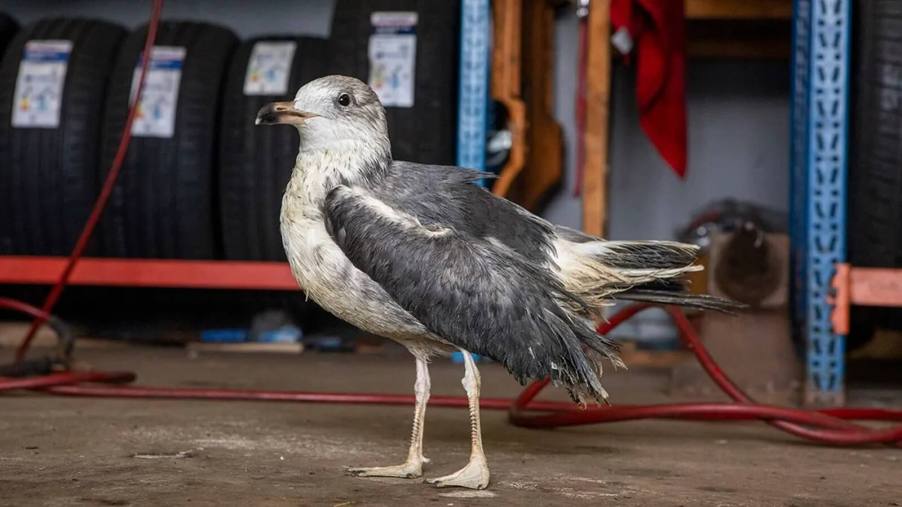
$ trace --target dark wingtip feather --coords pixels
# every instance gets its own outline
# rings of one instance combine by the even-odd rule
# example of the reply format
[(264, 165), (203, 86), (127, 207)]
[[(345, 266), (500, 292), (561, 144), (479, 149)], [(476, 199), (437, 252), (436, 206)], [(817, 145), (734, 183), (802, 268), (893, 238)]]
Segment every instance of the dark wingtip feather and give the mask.
[(663, 290), (645, 289), (636, 288), (616, 295), (617, 299), (641, 302), (668, 304), (732, 314), (748, 308), (748, 305), (728, 299), (715, 296)]

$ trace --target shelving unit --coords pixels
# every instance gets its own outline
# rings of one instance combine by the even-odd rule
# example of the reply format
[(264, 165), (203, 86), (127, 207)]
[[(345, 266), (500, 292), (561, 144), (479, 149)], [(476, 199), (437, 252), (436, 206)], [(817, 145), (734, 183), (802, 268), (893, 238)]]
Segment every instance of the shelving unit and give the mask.
[[(299, 289), (286, 262), (259, 262), (86, 258), (81, 261), (72, 275), (71, 284), (78, 285), (180, 288), (289, 290)], [(461, 5), (461, 25), (457, 163), (462, 166), (478, 169), (485, 169), (486, 120), (489, 101), (491, 34), (492, 24), (490, 0), (463, 0)], [(57, 281), (66, 260), (60, 257), (0, 256), (0, 284), (19, 284), (48, 285)]]
[(793, 27), (793, 62), (791, 138), (791, 235), (792, 241), (794, 312), (806, 345), (806, 366), (805, 399), (810, 404), (838, 405), (844, 402), (844, 367), (845, 337), (834, 330), (831, 321), (832, 306), (829, 301), (831, 282), (837, 265), (846, 259), (846, 196), (849, 66), (851, 19), (851, 0), (795, 0)]
[[(791, 145), (792, 188), (791, 227), (794, 272), (793, 289), (793, 310), (806, 344), (806, 367), (805, 398), (809, 403), (830, 405), (843, 403), (845, 337), (834, 331), (830, 321), (832, 307), (828, 299), (835, 266), (845, 260), (845, 223), (848, 105), (849, 50), (851, 14), (851, 0), (766, 0), (752, 2), (737, 0), (686, 0), (687, 20), (708, 21), (728, 20), (767, 21), (791, 19), (793, 27), (792, 63), (793, 73)], [(583, 196), (583, 227), (590, 234), (603, 235), (605, 226), (609, 85), (610, 81), (609, 0), (592, 0), (589, 13), (589, 62), (587, 128), (584, 135), (586, 150)], [(748, 56), (761, 55), (752, 51)]]
[(458, 118), (457, 165), (473, 169), (484, 170), (487, 127), (487, 117), (489, 102), (491, 32), (491, 0), (461, 0), (461, 21)]

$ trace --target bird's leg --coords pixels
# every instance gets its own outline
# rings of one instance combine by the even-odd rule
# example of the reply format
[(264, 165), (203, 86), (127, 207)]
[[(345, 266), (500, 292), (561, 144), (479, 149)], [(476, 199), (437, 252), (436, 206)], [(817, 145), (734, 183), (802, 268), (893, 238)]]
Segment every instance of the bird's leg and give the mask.
[(411, 478), (422, 477), (422, 465), (430, 461), (422, 455), (425, 411), (430, 394), (430, 380), (427, 363), (425, 359), (417, 357), (416, 364), (415, 398), (416, 402), (409, 450), (407, 460), (401, 465), (374, 467), (351, 467), (347, 469), (348, 473), (358, 476), (392, 477)]
[(465, 362), (465, 375), (462, 381), (468, 398), (471, 433), (471, 452), (468, 464), (460, 470), (452, 474), (428, 480), (428, 482), (438, 487), (456, 486), (477, 489), (483, 489), (487, 487), (490, 479), (490, 475), (482, 444), (479, 408), (480, 376), (477, 368), (469, 352), (462, 350)]

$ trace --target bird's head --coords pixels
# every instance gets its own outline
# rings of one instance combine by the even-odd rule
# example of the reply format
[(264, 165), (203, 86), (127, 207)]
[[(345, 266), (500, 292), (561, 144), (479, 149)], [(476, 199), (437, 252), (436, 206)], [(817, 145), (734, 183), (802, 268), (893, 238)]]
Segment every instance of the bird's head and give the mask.
[(286, 124), (295, 126), (299, 131), (302, 151), (310, 149), (357, 149), (376, 150), (390, 156), (390, 145), (384, 109), (375, 92), (360, 80), (348, 76), (332, 75), (313, 80), (301, 87), (292, 101), (275, 102), (265, 106), (257, 113), (256, 125)]

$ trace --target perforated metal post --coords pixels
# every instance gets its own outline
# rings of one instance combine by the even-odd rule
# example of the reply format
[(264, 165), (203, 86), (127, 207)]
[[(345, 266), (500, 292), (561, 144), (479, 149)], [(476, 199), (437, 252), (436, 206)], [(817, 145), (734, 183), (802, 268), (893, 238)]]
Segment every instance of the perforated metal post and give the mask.
[(842, 404), (844, 397), (844, 365), (845, 337), (833, 333), (830, 320), (829, 290), (836, 264), (845, 261), (846, 195), (849, 53), (851, 15), (850, 0), (794, 0), (793, 90), (791, 159), (792, 173), (791, 203), (794, 276), (794, 310), (806, 343), (806, 402), (814, 404)]
[(463, 0), (461, 6), (460, 62), (459, 77), (458, 129), (457, 150), (457, 164), (462, 167), (481, 170), (485, 170), (486, 156), (487, 113), (489, 102), (490, 55), (491, 45), (491, 7), (490, 0)]

